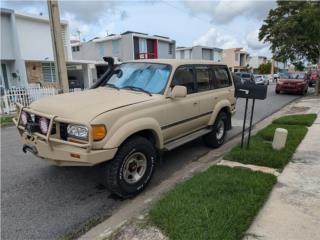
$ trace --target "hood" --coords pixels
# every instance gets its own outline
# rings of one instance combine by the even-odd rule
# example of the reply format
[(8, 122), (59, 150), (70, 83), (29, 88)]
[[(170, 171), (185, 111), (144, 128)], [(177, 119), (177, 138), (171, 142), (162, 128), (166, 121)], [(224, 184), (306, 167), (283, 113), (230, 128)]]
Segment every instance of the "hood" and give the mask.
[(304, 82), (304, 79), (279, 79), (278, 81), (285, 83), (300, 83)]
[(57, 95), (43, 98), (34, 102), (29, 107), (39, 112), (53, 115), (81, 122), (89, 122), (98, 115), (102, 113), (123, 107), (151, 100), (155, 97), (155, 95), (151, 96), (141, 92), (137, 92), (126, 90), (120, 90), (103, 87), (98, 87), (100, 88), (83, 91), (76, 92)]

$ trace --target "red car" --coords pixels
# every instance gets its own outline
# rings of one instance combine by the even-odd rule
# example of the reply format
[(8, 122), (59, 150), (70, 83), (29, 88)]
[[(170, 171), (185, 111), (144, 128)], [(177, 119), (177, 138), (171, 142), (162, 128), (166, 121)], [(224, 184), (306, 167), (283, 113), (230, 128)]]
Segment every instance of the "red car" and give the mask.
[(305, 73), (301, 73), (301, 72), (296, 73), (292, 72), (294, 73), (286, 73), (280, 74), (279, 78), (277, 82), (275, 91), (277, 95), (281, 92), (289, 92), (298, 93), (304, 95), (307, 93), (308, 89), (308, 81)]

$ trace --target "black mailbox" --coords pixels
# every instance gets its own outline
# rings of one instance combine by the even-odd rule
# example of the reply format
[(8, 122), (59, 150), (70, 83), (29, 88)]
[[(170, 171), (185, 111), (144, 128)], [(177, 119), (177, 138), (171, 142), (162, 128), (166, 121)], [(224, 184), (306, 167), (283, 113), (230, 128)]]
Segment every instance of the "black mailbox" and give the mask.
[(267, 94), (267, 86), (265, 85), (246, 84), (245, 84), (241, 85), (235, 89), (235, 97), (239, 98), (258, 99), (262, 100), (266, 98)]

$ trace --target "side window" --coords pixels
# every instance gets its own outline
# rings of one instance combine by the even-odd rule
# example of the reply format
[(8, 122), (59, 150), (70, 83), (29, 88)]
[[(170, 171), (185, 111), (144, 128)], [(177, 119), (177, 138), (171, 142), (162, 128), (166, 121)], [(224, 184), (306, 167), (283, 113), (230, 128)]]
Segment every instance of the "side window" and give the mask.
[(231, 83), (227, 69), (222, 67), (217, 67), (219, 68), (214, 68), (213, 70), (215, 78), (213, 83), (214, 87), (214, 89), (228, 87), (232, 84)]
[(193, 93), (195, 92), (194, 73), (193, 68), (190, 66), (185, 66), (183, 67), (179, 67), (175, 72), (171, 85), (172, 87), (178, 85), (184, 86), (187, 88), (187, 92), (188, 94)]
[(210, 90), (210, 79), (209, 68), (206, 66), (197, 66), (196, 69), (196, 77), (198, 89), (199, 93), (201, 91), (205, 91)]

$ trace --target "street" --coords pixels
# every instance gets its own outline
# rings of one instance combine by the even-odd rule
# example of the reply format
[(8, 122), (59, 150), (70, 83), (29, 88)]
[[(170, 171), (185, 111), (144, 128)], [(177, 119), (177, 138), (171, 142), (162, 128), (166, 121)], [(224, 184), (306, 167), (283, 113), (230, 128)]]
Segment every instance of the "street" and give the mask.
[[(85, 223), (98, 217), (107, 217), (115, 209), (128, 200), (122, 201), (110, 195), (100, 181), (102, 170), (100, 166), (92, 167), (69, 167), (61, 168), (50, 165), (46, 162), (37, 158), (30, 154), (23, 154), (17, 130), (13, 127), (6, 127), (1, 129), (2, 146), (1, 178), (1, 189), (2, 197), (1, 201), (2, 239), (59, 239), (67, 233), (79, 228)], [(159, 166), (151, 182), (149, 188), (158, 184), (184, 165), (195, 160), (210, 150), (202, 144), (200, 139), (165, 154), (163, 164)], [(274, 91), (274, 85), (270, 85), (268, 89), (268, 98), (263, 101), (257, 101), (253, 120), (254, 124), (301, 96), (285, 94), (276, 95)], [(237, 101), (237, 112), (233, 119), (233, 128), (228, 134), (228, 139), (241, 132), (244, 106), (245, 101), (242, 99)], [(251, 100), (248, 108), (251, 109)]]

